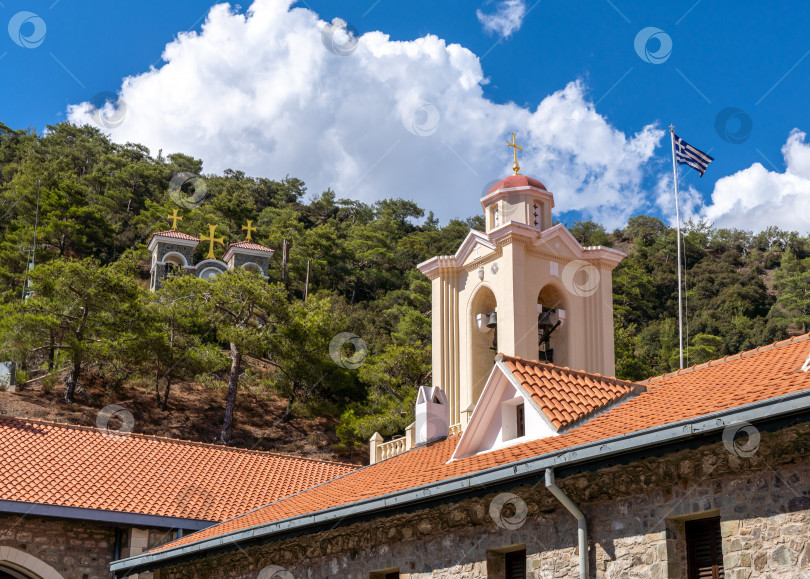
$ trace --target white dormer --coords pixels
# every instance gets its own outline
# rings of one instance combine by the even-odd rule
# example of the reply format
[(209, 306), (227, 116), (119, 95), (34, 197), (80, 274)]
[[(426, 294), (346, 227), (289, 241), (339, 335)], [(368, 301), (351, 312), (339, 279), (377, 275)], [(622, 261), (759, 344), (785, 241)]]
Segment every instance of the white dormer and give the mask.
[(537, 405), (514, 378), (511, 372), (503, 366), (503, 362), (498, 361), (492, 371), (484, 389), (454, 454), (453, 459), (460, 458), (525, 442), (559, 435), (556, 430), (545, 416)]
[(552, 365), (499, 354), (489, 377), (451, 460), (455, 460), (525, 442), (556, 436), (580, 425), (628, 398), (644, 391), (644, 386), (595, 374), (557, 367)]

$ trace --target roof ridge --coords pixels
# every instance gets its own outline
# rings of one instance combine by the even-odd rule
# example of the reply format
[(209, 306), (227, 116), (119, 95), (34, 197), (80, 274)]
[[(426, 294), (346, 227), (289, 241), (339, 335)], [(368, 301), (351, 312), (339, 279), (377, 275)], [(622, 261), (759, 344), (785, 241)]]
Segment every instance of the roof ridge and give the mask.
[[(269, 451), (230, 447), (219, 444), (201, 442), (134, 432), (129, 432), (126, 437), (136, 437), (147, 440), (163, 441), (168, 443), (209, 448), (218, 450), (253, 454), (274, 456), (305, 461), (353, 467), (356, 471), (359, 466), (353, 464), (307, 457), (291, 454)], [(0, 415), (0, 421), (21, 422), (92, 432), (99, 432), (98, 427), (65, 423), (42, 419), (37, 419), (7, 415)]]
[(229, 243), (228, 248), (235, 246), (241, 245), (242, 244), (246, 244), (255, 245), (273, 251), (272, 248), (270, 248), (264, 245), (251, 240), (250, 241), (246, 240), (241, 240), (243, 241), (240, 241)]
[(681, 369), (644, 380), (639, 382), (639, 384), (648, 384), (679, 375), (689, 373), (701, 369), (750, 356), (795, 343), (806, 341), (810, 338), (810, 332), (802, 335), (792, 337), (787, 339), (751, 349), (731, 355), (726, 356), (700, 364)]
[(629, 385), (636, 386), (644, 383), (620, 379), (616, 377), (608, 376), (595, 372), (573, 369), (566, 366), (559, 366), (552, 363), (542, 362), (535, 360), (526, 359), (519, 356), (512, 356), (501, 353), (498, 354), (504, 358), (541, 366), (552, 369), (565, 371), (569, 373), (584, 376), (597, 377), (603, 380)]
[(169, 229), (171, 230), (164, 230), (156, 232), (151, 233), (152, 236), (170, 233), (173, 234), (179, 234), (184, 235), (198, 239), (200, 239), (190, 234), (177, 230), (173, 230)]

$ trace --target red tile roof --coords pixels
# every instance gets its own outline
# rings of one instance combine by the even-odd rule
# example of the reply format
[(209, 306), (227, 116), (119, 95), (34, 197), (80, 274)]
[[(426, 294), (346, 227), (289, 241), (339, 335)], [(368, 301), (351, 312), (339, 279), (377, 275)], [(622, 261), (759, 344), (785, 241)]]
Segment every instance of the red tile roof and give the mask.
[(169, 230), (167, 231), (157, 232), (152, 234), (149, 241), (151, 243), (151, 239), (157, 236), (170, 238), (181, 239), (191, 241), (195, 241), (199, 242), (201, 240), (198, 238), (176, 230)]
[(274, 252), (276, 251), (272, 249), (257, 243), (246, 241), (241, 242), (233, 243), (229, 245), (228, 250), (232, 248), (236, 248), (254, 250), (259, 251)]
[(291, 517), (365, 500), (473, 473), (487, 469), (577, 446), (701, 416), (810, 389), (810, 372), (802, 372), (800, 368), (810, 352), (810, 334), (647, 381), (649, 390), (612, 408), (589, 421), (558, 436), (528, 442), (448, 462), (459, 440), (458, 435), (425, 447), (419, 447), (394, 457), (355, 471), (306, 491), (185, 537), (156, 549), (160, 551)]
[(503, 189), (525, 187), (534, 187), (542, 190), (546, 190), (545, 185), (537, 179), (521, 175), (510, 175), (491, 186), (487, 192), (487, 195), (499, 189)]
[(356, 466), (266, 452), (245, 450), (136, 434), (117, 436), (93, 428), (0, 416), (0, 500), (5, 500), (213, 521), (222, 521), (354, 470)]
[(600, 375), (520, 358), (500, 355), (501, 359), (525, 391), (535, 402), (557, 430), (565, 428), (620, 400), (635, 391), (641, 390), (637, 384)]

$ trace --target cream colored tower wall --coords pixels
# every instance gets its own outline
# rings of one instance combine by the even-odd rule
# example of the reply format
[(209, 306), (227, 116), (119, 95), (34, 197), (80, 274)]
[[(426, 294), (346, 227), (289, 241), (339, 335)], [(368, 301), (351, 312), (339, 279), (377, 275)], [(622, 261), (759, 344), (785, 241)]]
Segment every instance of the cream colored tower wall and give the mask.
[(452, 269), (442, 269), (432, 282), (432, 383), (444, 390), (450, 409), (450, 424), (458, 424), (460, 416), (459, 412), (460, 400), (459, 363), (460, 347), (458, 341), (459, 322), (458, 305), (458, 277)]

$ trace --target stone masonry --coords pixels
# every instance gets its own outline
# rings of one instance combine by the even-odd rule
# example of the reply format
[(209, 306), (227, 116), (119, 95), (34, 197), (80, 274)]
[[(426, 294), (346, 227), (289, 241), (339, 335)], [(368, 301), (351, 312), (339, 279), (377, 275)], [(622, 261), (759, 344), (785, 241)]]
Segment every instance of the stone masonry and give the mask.
[[(9, 514), (0, 514), (0, 549), (7, 546), (20, 551), (50, 566), (66, 579), (108, 579), (111, 575), (109, 567), (114, 557), (115, 539), (115, 525), (98, 524), (85, 521)], [(143, 550), (153, 548), (175, 539), (174, 532), (157, 529), (133, 530), (136, 540), (132, 541), (133, 529), (122, 527), (122, 557), (136, 554), (129, 545), (136, 547), (139, 537), (145, 537)], [(137, 579), (152, 579), (152, 573), (141, 573)], [(4, 558), (0, 550), (0, 565)]]
[[(591, 576), (600, 579), (687, 579), (684, 528), (686, 519), (720, 515), (725, 576), (729, 579), (797, 579), (810, 577), (810, 424), (800, 424), (773, 433), (763, 432), (757, 453), (748, 458), (737, 456), (718, 441), (695, 450), (685, 450), (557, 480), (559, 485), (585, 513), (589, 522)], [(449, 578), (472, 579), (503, 578), (503, 551), (525, 547), (527, 554), (527, 576), (531, 579), (578, 579), (575, 519), (557, 503), (542, 485), (510, 489), (527, 507), (527, 516), (522, 521), (514, 501), (504, 503), (502, 493), (354, 524), (306, 536), (274, 542), (163, 569), (154, 575), (160, 579), (225, 578), (254, 579), (262, 568), (272, 565), (284, 567), (300, 579), (368, 579), (376, 571), (397, 568), (406, 579)]]

